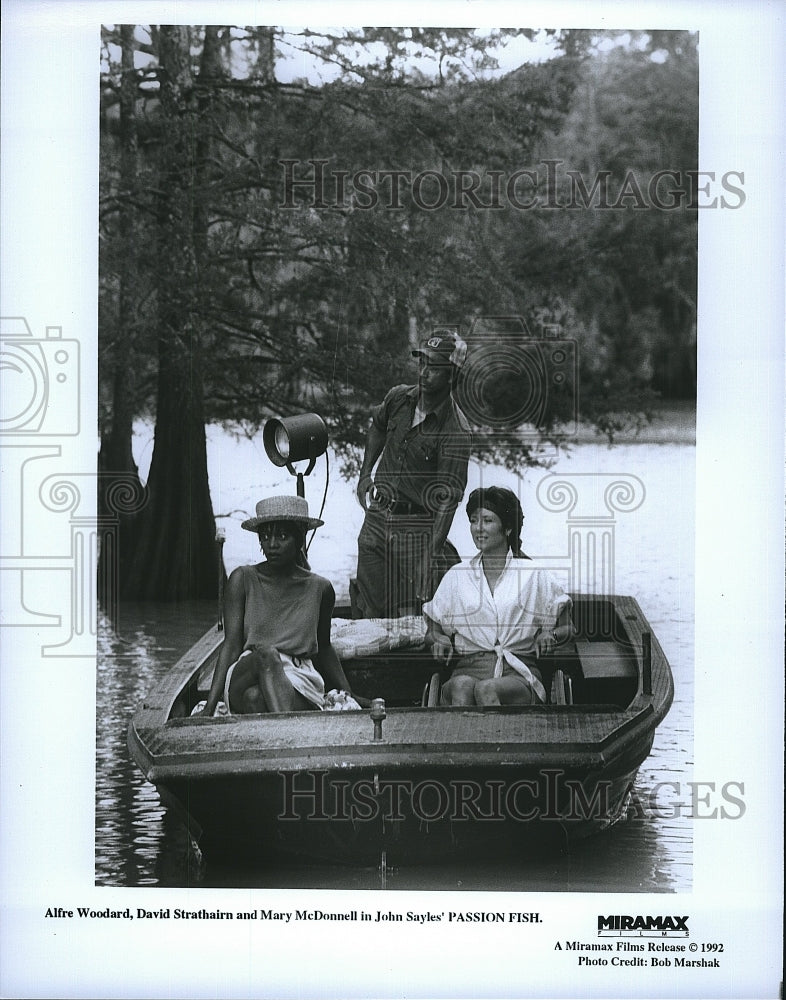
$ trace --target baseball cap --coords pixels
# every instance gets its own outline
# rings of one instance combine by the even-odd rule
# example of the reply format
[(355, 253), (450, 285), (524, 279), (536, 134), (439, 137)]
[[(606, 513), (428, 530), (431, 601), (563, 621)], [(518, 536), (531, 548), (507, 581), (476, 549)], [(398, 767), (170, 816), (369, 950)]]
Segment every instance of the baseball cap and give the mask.
[(463, 365), (467, 351), (467, 345), (457, 334), (451, 331), (437, 330), (428, 337), (421, 340), (417, 348), (411, 352), (413, 357), (424, 356), (439, 363), (451, 363), (459, 368)]

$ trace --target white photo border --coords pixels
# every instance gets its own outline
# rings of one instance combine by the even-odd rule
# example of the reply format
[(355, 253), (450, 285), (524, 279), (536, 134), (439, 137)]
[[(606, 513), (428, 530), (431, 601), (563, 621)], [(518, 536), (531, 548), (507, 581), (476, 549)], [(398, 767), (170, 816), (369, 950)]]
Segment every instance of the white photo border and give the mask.
[[(784, 265), (784, 17), (777, 5), (714, 2), (491, 4), (393, 4), (385, 9), (389, 23), (515, 24), (526, 16), (529, 25), (688, 29), (700, 32), (700, 169), (744, 172), (745, 205), (736, 212), (705, 211), (700, 217), (696, 536), (695, 774), (708, 781), (744, 780), (747, 812), (740, 822), (695, 824), (693, 892), (673, 898), (603, 894), (526, 894), (526, 909), (542, 911), (546, 928), (507, 939), (509, 958), (499, 958), (500, 928), (471, 924), (458, 930), (406, 925), (391, 931), (323, 925), (308, 940), (293, 927), (266, 927), (258, 939), (207, 924), (79, 922), (43, 917), (47, 908), (181, 906), (192, 890), (97, 889), (94, 883), (95, 659), (85, 647), (62, 659), (42, 658), (43, 625), (1, 630), (2, 739), (0, 992), (6, 996), (96, 997), (389, 996), (777, 996), (782, 962), (783, 501)], [(95, 472), (97, 391), (98, 73), (101, 23), (185, 21), (235, 23), (324, 21), (324, 8), (313, 4), (118, 2), (33, 3), (8, 0), (2, 6), (2, 244), (0, 292), (2, 316), (23, 316), (38, 339), (52, 326), (79, 343), (79, 434), (46, 437), (45, 448), (59, 448), (64, 471), (76, 477)], [(578, 970), (553, 951), (555, 939), (590, 934), (598, 912), (629, 913), (689, 912), (697, 940), (725, 942), (727, 956), (720, 970), (649, 969), (630, 979), (603, 969)], [(11, 552), (23, 519), (32, 554), (66, 559), (73, 541), (69, 527), (53, 539), (41, 499), (20, 489), (13, 507), (8, 492), (21, 467), (4, 455), (2, 553)], [(282, 909), (319, 899), (319, 893), (265, 890), (269, 906)], [(68, 573), (52, 578), (42, 569), (39, 586), (52, 586), (53, 614), (68, 606)], [(336, 3), (329, 8), (331, 23), (364, 23), (370, 12), (358, 4)], [(377, 901), (405, 912), (433, 907), (416, 893), (403, 892)], [(235, 890), (205, 890), (198, 905), (221, 907)], [(473, 893), (472, 910), (499, 908), (494, 893)], [(332, 907), (350, 906), (353, 894), (331, 893)], [(94, 515), (86, 491), (84, 517)], [(12, 600), (4, 578), (3, 602)]]

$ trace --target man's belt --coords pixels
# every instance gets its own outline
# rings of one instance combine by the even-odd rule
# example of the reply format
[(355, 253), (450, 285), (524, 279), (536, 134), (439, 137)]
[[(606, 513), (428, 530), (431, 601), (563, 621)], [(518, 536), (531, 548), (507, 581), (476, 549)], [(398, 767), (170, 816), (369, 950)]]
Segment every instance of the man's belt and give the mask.
[(420, 505), (406, 500), (393, 499), (383, 504), (383, 509), (389, 514), (394, 516), (419, 515), (429, 515), (428, 511)]

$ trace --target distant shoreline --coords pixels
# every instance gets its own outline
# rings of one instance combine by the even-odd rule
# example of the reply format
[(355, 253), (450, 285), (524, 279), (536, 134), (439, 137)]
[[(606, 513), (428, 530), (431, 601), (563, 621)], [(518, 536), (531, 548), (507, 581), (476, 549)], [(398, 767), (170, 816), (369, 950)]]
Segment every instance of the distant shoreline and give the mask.
[[(652, 421), (637, 433), (633, 431), (618, 432), (614, 436), (614, 444), (675, 444), (696, 445), (696, 404), (692, 401), (677, 401), (662, 405), (654, 412)], [(581, 424), (576, 434), (570, 436), (566, 442), (569, 446), (572, 441), (578, 444), (600, 444), (608, 442), (606, 436), (589, 425)]]

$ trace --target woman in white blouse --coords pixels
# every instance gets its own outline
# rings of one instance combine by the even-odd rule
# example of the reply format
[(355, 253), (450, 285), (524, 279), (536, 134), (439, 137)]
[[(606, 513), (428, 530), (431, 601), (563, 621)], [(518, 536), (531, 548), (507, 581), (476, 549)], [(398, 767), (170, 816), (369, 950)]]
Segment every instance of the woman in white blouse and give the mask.
[(471, 492), (466, 509), (474, 542), (479, 551), (471, 560), (448, 570), (432, 599), (422, 607), (428, 630), (426, 639), (437, 662), (454, 667), (451, 676), (442, 688), (442, 705), (521, 705), (545, 703), (546, 695), (537, 662), (539, 657), (572, 637), (571, 600), (554, 576), (521, 552), (520, 534), (524, 516), (517, 496), (509, 489), (493, 486)]

